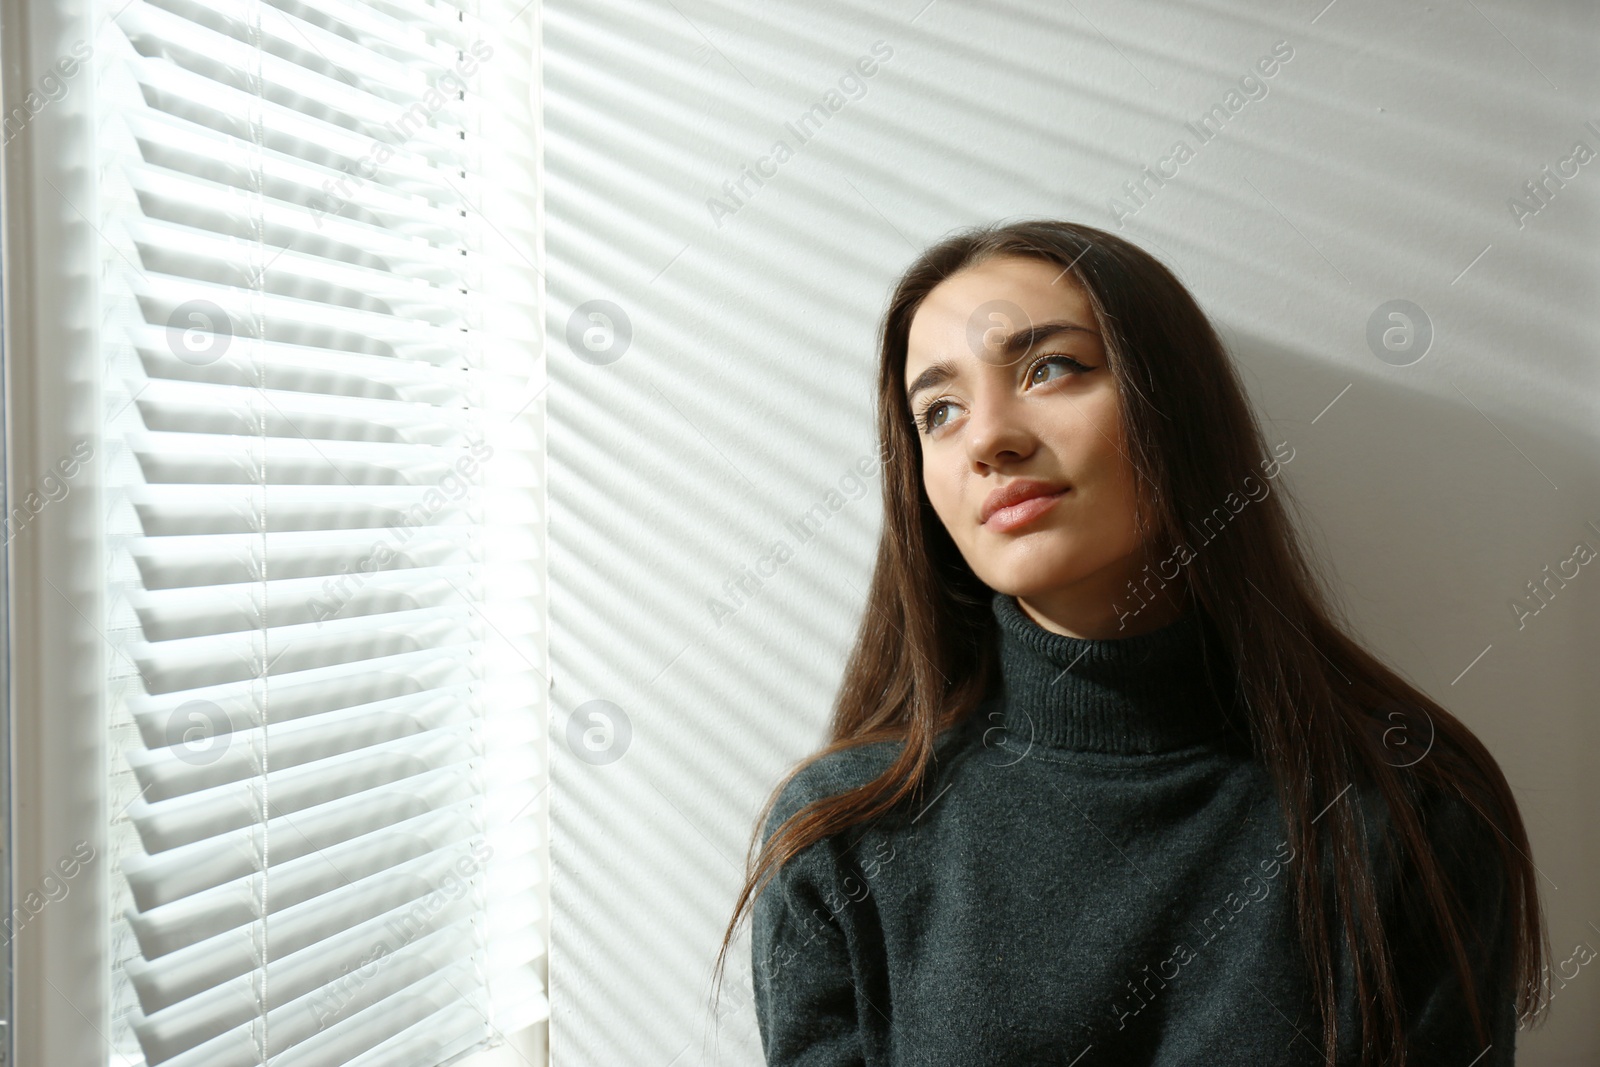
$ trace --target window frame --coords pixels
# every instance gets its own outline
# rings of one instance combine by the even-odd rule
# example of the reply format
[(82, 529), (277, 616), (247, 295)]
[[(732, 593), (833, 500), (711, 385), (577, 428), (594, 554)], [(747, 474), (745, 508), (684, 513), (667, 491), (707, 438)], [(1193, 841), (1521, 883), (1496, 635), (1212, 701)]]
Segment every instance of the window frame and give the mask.
[[(47, 884), (66, 889), (0, 943), (0, 1063), (117, 1063), (110, 1051), (109, 885), (106, 795), (110, 749), (99, 694), (107, 646), (91, 621), (103, 617), (101, 558), (101, 494), (96, 479), (95, 455), (67, 488), (16, 531), (8, 524), (0, 561), (0, 680), (0, 757), (0, 822), (6, 837), (0, 852), (0, 911)], [(0, 455), (4, 461), (4, 515), (36, 489), (39, 477), (86, 439), (98, 447), (101, 410), (96, 332), (84, 326), (99, 308), (97, 233), (86, 212), (94, 201), (94, 173), (86, 160), (94, 123), (89, 79), (67, 79), (59, 97), (38, 96), (39, 78), (78, 42), (95, 40), (91, 6), (0, 0), (0, 119), (22, 106), (31, 89), (44, 104), (36, 114), (6, 126), (0, 148)], [(461, 1061), (467, 1067), (502, 1067), (548, 1063), (548, 1024), (545, 1020)], [(535, 72), (533, 105), (542, 158), (537, 69), (541, 52), (542, 0), (532, 0), (521, 17), (531, 20)], [(63, 883), (59, 865), (87, 847), (93, 854)], [(547, 860), (542, 926), (547, 954), (543, 972), (548, 990), (549, 893)], [(540, 187), (535, 227), (542, 260), (543, 193)]]

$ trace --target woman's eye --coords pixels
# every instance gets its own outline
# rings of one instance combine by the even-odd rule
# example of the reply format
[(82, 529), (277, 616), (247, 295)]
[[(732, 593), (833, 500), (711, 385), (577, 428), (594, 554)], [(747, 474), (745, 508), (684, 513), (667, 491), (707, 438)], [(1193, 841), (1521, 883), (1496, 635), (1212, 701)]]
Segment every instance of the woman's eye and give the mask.
[(948, 402), (936, 402), (925, 406), (919, 418), (924, 433), (930, 433), (941, 424), (934, 419), (936, 412), (949, 406)]
[[(1062, 375), (1039, 376), (1041, 371), (1053, 365), (1060, 367), (1066, 375), (1080, 375), (1094, 369), (1070, 356), (1062, 354), (1053, 354), (1042, 357), (1030, 367), (1027, 376), (1030, 385), (1044, 384)], [(952, 406), (950, 401), (933, 401), (926, 404), (914, 419), (924, 434), (930, 434), (946, 421), (938, 417), (941, 411)]]
[(1060, 366), (1069, 374), (1080, 374), (1092, 369), (1071, 357), (1059, 354), (1043, 357), (1039, 362), (1035, 364), (1029, 376), (1032, 383), (1036, 385), (1054, 378), (1039, 379), (1038, 375), (1040, 370), (1052, 365)]

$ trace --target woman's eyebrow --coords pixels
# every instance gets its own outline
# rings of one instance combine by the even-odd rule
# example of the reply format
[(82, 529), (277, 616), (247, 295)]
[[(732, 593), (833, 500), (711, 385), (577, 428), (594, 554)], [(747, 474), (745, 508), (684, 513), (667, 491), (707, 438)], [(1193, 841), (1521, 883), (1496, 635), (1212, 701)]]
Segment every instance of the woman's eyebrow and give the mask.
[(1040, 342), (1060, 333), (1079, 332), (1098, 337), (1098, 331), (1069, 320), (1052, 320), (1020, 329), (1012, 333), (1001, 346), (1005, 353), (1023, 354)]
[[(1080, 324), (1066, 320), (1054, 320), (1025, 327), (1011, 333), (1002, 344), (1002, 352), (1007, 355), (1022, 355), (1041, 342), (1057, 334), (1077, 332), (1098, 336), (1098, 332)], [(935, 361), (920, 373), (907, 389), (906, 397), (909, 404), (921, 390), (944, 384), (957, 376), (958, 368), (952, 360), (945, 358)]]
[(953, 361), (946, 359), (937, 360), (922, 371), (907, 389), (906, 397), (908, 404), (913, 400), (916, 394), (926, 389), (935, 387), (953, 379), (957, 374), (957, 368)]

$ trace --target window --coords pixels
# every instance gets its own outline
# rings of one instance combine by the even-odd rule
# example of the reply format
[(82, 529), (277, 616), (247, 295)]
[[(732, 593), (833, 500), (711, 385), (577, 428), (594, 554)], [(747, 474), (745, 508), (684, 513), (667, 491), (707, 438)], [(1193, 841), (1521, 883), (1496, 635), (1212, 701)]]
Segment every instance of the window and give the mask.
[(541, 280), (537, 266), (536, 9), (514, 3), (393, 0), (95, 0), (92, 33), (62, 58), (92, 75), (93, 210), (81, 211), (96, 232), (98, 438), (75, 457), (98, 472), (100, 536), (66, 550), (68, 561), (102, 576), (95, 628), (103, 638), (105, 916), (103, 950), (110, 1062), (134, 1065), (444, 1065), (545, 1017), (546, 701)]

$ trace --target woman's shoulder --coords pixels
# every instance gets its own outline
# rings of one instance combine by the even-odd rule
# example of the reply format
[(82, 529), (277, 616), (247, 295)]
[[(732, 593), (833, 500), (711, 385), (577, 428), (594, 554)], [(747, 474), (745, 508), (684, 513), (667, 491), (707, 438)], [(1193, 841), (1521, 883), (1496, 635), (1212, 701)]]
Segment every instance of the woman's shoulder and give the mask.
[[(906, 744), (905, 737), (861, 741), (806, 757), (784, 782), (773, 804), (762, 833), (763, 843), (788, 818), (815, 801), (847, 793), (880, 778), (900, 756)], [(988, 705), (986, 700), (977, 711), (957, 719), (943, 728), (936, 736), (922, 791), (930, 794), (942, 788), (963, 761), (969, 759), (983, 720), (979, 712)], [(892, 817), (884, 816), (883, 825), (892, 823)]]
[[(843, 794), (867, 784), (884, 774), (900, 756), (905, 746), (904, 737), (864, 741), (806, 757), (784, 783), (773, 805), (763, 832), (763, 839), (770, 836), (786, 819), (814, 801)], [(967, 753), (973, 732), (970, 717), (940, 732), (934, 743), (934, 756), (927, 769), (927, 782), (937, 788)]]
[(1480, 916), (1494, 915), (1504, 905), (1507, 875), (1501, 838), (1510, 839), (1492, 797), (1469, 787), (1461, 788), (1431, 776), (1402, 771), (1397, 799), (1386, 798), (1375, 782), (1366, 782), (1353, 791), (1361, 808), (1361, 818), (1375, 873), (1386, 898), (1414, 913), (1427, 891), (1420, 878), (1415, 851), (1404, 847), (1396, 804), (1402, 804), (1436, 863), (1447, 890)]
[(903, 746), (901, 740), (876, 740), (837, 749), (806, 757), (784, 783), (773, 804), (762, 834), (764, 841), (789, 818), (808, 805), (822, 799), (843, 794), (868, 783), (883, 773), (897, 758)]

